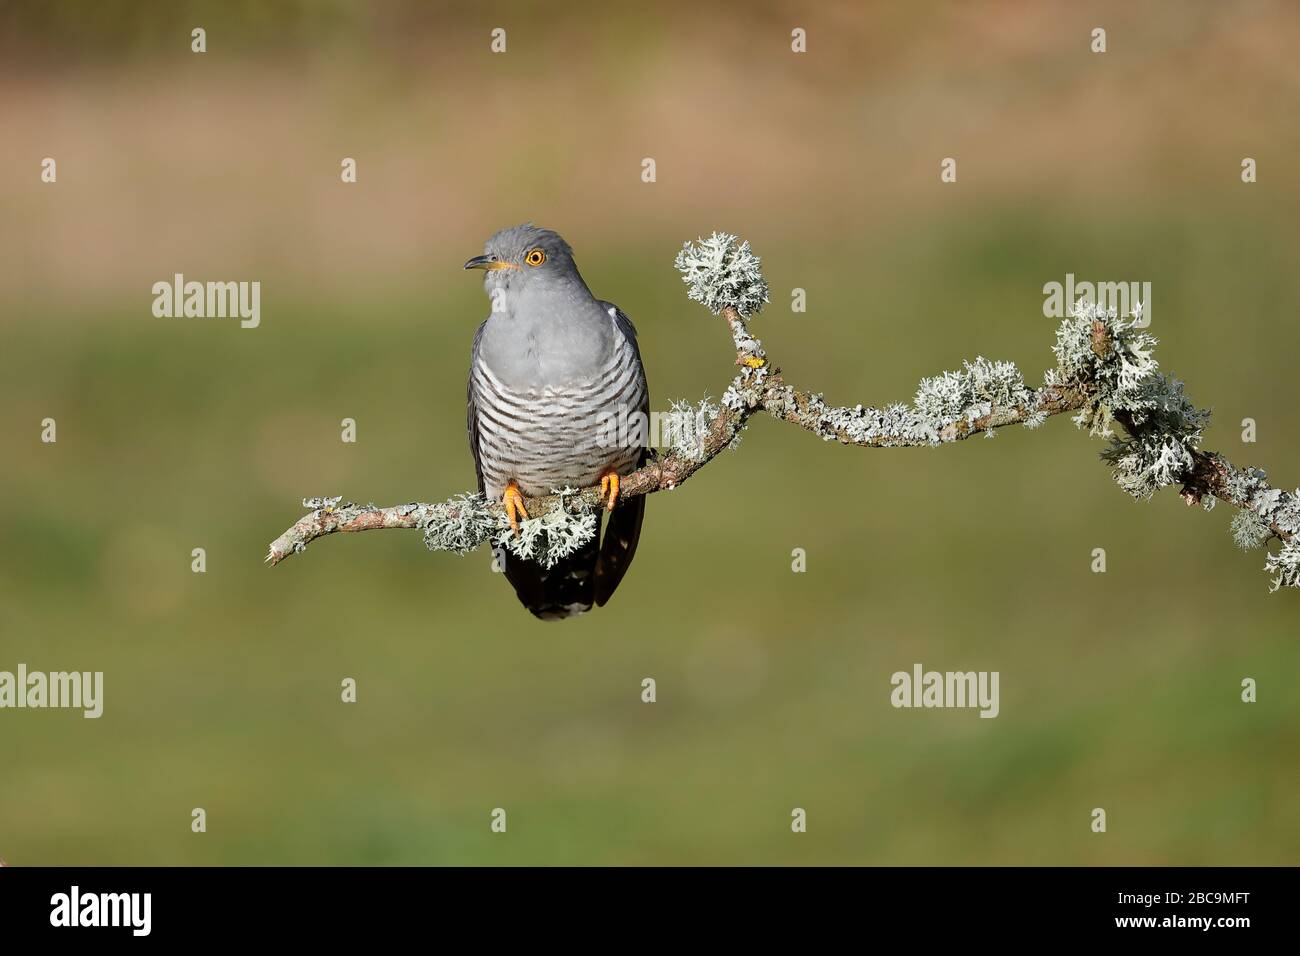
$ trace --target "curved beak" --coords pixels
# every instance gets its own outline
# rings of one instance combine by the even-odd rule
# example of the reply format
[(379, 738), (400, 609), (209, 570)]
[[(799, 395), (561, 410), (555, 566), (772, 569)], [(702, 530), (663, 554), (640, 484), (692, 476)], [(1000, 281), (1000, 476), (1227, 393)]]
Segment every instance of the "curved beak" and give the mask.
[(517, 268), (514, 264), (500, 260), (496, 256), (490, 255), (481, 255), (470, 259), (464, 265), (465, 270), (477, 269), (490, 270), (510, 269)]

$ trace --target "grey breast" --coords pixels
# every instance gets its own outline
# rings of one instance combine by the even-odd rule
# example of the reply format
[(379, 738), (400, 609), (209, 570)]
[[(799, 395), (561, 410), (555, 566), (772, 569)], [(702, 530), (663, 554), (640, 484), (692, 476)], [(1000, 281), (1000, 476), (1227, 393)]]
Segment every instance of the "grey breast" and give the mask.
[(494, 369), (488, 349), (475, 348), (471, 379), (477, 413), (479, 456), (486, 494), (499, 498), (508, 482), (515, 479), (526, 496), (543, 495), (563, 486), (593, 486), (609, 468), (625, 474), (635, 468), (645, 435), (637, 432), (636, 412), (645, 413), (647, 392), (643, 368), (635, 345), (618, 322), (615, 308), (600, 302), (613, 331), (603, 352), (576, 363), (580, 371), (544, 381), (524, 380), (509, 361)]

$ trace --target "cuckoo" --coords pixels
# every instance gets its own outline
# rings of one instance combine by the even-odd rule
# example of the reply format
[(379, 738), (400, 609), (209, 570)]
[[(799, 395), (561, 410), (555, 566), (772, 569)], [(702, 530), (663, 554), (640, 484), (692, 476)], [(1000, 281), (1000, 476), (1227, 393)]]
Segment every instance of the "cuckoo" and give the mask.
[(516, 534), (520, 518), (528, 518), (524, 500), (562, 488), (599, 486), (608, 514), (602, 538), (600, 530), (582, 547), (550, 568), (498, 549), (498, 561), (524, 607), (543, 620), (565, 619), (606, 604), (627, 571), (637, 547), (644, 511), (644, 495), (619, 501), (620, 479), (644, 463), (649, 400), (646, 379), (632, 322), (615, 304), (594, 297), (576, 268), (570, 246), (556, 233), (528, 223), (500, 231), (486, 242), (484, 254), (470, 259), (464, 268), (485, 270), (484, 284), (491, 304), (489, 316), (478, 328), (473, 341), (467, 393), (468, 434), (480, 493), (502, 502)]

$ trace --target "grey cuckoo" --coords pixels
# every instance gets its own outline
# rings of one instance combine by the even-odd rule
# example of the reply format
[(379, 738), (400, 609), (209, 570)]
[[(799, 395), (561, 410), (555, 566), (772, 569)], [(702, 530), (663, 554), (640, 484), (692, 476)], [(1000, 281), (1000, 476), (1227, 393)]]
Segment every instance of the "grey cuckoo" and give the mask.
[(603, 537), (598, 532), (586, 545), (551, 568), (500, 551), (498, 558), (522, 605), (545, 621), (567, 618), (607, 603), (635, 555), (643, 517), (643, 495), (619, 502), (619, 479), (644, 463), (649, 392), (633, 326), (617, 305), (595, 298), (577, 270), (569, 245), (556, 233), (529, 223), (500, 231), (486, 242), (484, 254), (468, 260), (465, 269), (483, 269), (492, 311), (474, 335), (467, 398), (468, 433), (481, 493), (502, 501), (516, 534), (525, 498), (548, 494), (558, 488), (600, 486), (609, 514)]

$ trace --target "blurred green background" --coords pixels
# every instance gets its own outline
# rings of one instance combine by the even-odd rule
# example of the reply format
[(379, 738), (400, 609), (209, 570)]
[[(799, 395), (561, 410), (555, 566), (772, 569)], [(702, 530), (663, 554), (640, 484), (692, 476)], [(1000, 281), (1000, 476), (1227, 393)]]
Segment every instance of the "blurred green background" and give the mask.
[[(636, 565), (608, 608), (557, 627), (528, 617), (482, 551), (466, 558), (426, 553), (416, 533), (330, 537), (273, 571), (262, 564), (267, 543), (301, 515), (302, 496), (335, 494), (381, 503), (442, 499), (474, 485), (462, 407), (470, 338), (488, 307), (479, 281), (459, 268), (494, 230), (530, 218), (567, 236), (590, 285), (637, 321), (655, 408), (722, 391), (733, 372), (725, 329), (686, 297), (670, 262), (681, 242), (720, 228), (746, 236), (763, 258), (774, 301), (753, 326), (790, 379), (839, 403), (908, 401), (918, 379), (980, 354), (1017, 361), (1034, 380), (1050, 363), (1055, 321), (1042, 316), (1043, 284), (1065, 278), (1150, 281), (1157, 355), (1215, 415), (1205, 446), (1300, 482), (1296, 226), (1300, 13), (1292, 3), (1022, 3), (644, 5), (30, 2), (0, 4), (0, 429), (0, 669), (104, 670), (106, 714), (95, 722), (70, 711), (0, 712), (0, 854), (13, 864), (1276, 864), (1300, 862), (1300, 634), (1296, 594), (1269, 594), (1262, 555), (1232, 549), (1227, 510), (1188, 511), (1171, 490), (1138, 505), (1113, 486), (1094, 441), (1064, 420), (938, 450), (845, 450), (766, 419), (681, 491), (652, 497)], [(1001, 716), (891, 708), (889, 675), (912, 666), (1001, 671)], [(172, 277), (262, 282), (262, 325), (152, 317), (150, 285)], [(957, 157), (958, 183), (940, 184), (939, 160)], [(207, 54), (189, 53), (191, 27), (207, 29)], [(339, 182), (341, 158), (357, 158), (358, 183)], [(1107, 808), (1108, 833), (1090, 833), (1091, 808)], [(1094, 26), (1108, 29), (1108, 53), (1088, 51)], [(508, 834), (489, 832), (492, 808), (508, 810)], [(808, 54), (789, 52), (793, 27), (808, 30)], [(808, 810), (808, 833), (790, 833), (791, 808)], [(1244, 156), (1259, 161), (1259, 183), (1239, 181)], [(1259, 681), (1259, 703), (1239, 702), (1245, 676)], [(507, 28), (507, 53), (489, 52), (489, 31)], [(192, 807), (207, 809), (208, 833), (190, 833)], [(58, 444), (39, 442), (44, 417), (58, 420)], [(339, 702), (344, 676), (358, 680), (357, 704)], [(1257, 419), (1259, 443), (1242, 445), (1242, 418)], [(340, 442), (341, 418), (357, 419), (358, 443)], [(58, 184), (39, 181), (45, 156), (58, 160)], [(1109, 573), (1089, 572), (1095, 547), (1107, 549)], [(658, 680), (658, 703), (640, 703), (645, 676)], [(193, 547), (207, 549), (207, 574), (190, 572)], [(792, 288), (807, 289), (808, 312), (790, 312)], [(656, 158), (658, 182), (640, 182), (642, 158)], [(807, 573), (791, 573), (791, 549), (807, 549)]]

